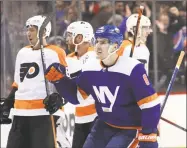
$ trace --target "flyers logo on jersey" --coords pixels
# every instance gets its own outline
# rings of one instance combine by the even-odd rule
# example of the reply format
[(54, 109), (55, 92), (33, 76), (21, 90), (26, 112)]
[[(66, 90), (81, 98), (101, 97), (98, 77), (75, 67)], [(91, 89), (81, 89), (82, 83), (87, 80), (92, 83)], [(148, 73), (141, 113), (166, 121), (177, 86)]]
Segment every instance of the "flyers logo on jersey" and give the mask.
[(39, 72), (39, 67), (37, 63), (33, 62), (34, 63), (22, 63), (20, 69), (20, 80), (22, 83), (25, 77), (29, 79), (33, 78), (37, 76)]
[(143, 78), (146, 85), (150, 85), (150, 83), (146, 74), (143, 74)]

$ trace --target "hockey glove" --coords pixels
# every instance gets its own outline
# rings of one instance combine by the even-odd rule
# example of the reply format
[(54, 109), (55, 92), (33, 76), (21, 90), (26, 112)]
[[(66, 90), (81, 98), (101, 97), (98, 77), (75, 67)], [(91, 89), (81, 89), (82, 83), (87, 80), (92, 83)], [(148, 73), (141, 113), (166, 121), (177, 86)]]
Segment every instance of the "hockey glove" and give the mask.
[(143, 130), (139, 133), (138, 137), (139, 143), (139, 147), (142, 148), (158, 148), (157, 135), (157, 130), (152, 130), (148, 129), (150, 130)]
[(50, 65), (45, 72), (45, 75), (46, 79), (52, 83), (56, 83), (62, 79), (66, 74), (66, 67), (62, 65), (59, 63), (54, 63)]
[(43, 102), (45, 106), (45, 108), (48, 112), (49, 111), (50, 114), (53, 114), (64, 105), (65, 105), (65, 104), (61, 96), (57, 93), (54, 93), (45, 98)]
[(0, 105), (1, 109), (0, 107), (1, 113), (0, 120), (0, 124), (10, 124), (11, 123), (11, 119), (8, 118), (10, 113), (11, 108), (13, 108), (14, 103), (14, 99), (7, 98), (5, 99), (0, 99), (5, 101)]

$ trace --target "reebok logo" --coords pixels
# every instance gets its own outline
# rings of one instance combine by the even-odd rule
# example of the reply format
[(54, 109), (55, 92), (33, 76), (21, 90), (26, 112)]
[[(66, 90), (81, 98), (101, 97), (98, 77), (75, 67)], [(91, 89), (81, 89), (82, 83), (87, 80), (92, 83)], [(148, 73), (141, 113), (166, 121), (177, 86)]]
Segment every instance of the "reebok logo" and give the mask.
[(37, 76), (39, 72), (39, 67), (37, 63), (33, 62), (34, 63), (24, 63), (20, 65), (20, 80), (22, 83), (25, 77), (29, 79), (33, 78)]

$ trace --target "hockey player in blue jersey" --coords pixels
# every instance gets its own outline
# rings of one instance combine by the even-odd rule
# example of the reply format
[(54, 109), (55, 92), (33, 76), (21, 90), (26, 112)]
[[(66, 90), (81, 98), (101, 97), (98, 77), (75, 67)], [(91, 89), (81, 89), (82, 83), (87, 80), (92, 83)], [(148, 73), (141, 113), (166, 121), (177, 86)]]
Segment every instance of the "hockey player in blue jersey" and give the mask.
[[(93, 127), (83, 147), (86, 148), (128, 148), (126, 147), (134, 148), (138, 146), (144, 148), (158, 148), (157, 137), (157, 126), (160, 116), (160, 101), (148, 78), (143, 64), (135, 59), (118, 55), (117, 50), (122, 41), (122, 35), (117, 27), (109, 25), (98, 28), (95, 34), (96, 41), (95, 50), (100, 61), (100, 65), (95, 62), (97, 61), (90, 61), (82, 67), (82, 73), (74, 81), (66, 75), (66, 67), (56, 63), (54, 63), (47, 68), (45, 75), (50, 82), (54, 83), (57, 90), (60, 94), (63, 97), (73, 104), (77, 104), (81, 101), (77, 97), (77, 89), (81, 88), (86, 93), (92, 95), (95, 101), (98, 118)], [(58, 109), (48, 105), (46, 107), (54, 110)]]

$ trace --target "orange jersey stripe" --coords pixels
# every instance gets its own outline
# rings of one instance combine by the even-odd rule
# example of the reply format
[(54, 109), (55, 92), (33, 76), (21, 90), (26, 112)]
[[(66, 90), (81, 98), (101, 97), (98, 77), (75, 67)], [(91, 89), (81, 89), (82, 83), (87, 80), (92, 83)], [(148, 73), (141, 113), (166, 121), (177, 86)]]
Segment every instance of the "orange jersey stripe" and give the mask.
[(135, 127), (131, 126), (133, 127), (129, 126), (118, 126), (110, 124), (106, 122), (105, 123), (112, 127), (122, 129), (132, 129), (141, 130), (142, 128), (143, 127), (139, 127), (133, 126)]
[(14, 108), (21, 109), (40, 109), (44, 108), (43, 99), (35, 100), (18, 100), (16, 99), (14, 104)]
[(73, 52), (69, 54), (68, 53), (67, 57), (72, 57), (76, 56), (75, 53), (76, 52)]
[(56, 52), (58, 55), (60, 61), (60, 65), (61, 64), (65, 66), (67, 66), (67, 64), (65, 60), (66, 55), (65, 51), (61, 48), (57, 46), (53, 45), (49, 45), (44, 48), (48, 48)]
[[(16, 99), (14, 104), (14, 108), (19, 109), (29, 109), (27, 110), (32, 109), (43, 109), (44, 108), (43, 99), (37, 100), (18, 100)], [(64, 107), (63, 107), (59, 110), (64, 111)]]
[[(75, 52), (73, 52), (69, 54), (68, 53), (67, 57), (75, 57), (76, 56)], [(87, 52), (90, 51), (94, 51), (94, 47), (89, 47), (87, 50)]]
[(152, 95), (140, 100), (141, 101), (139, 101), (136, 103), (140, 106), (145, 103), (148, 103), (158, 98), (158, 97), (157, 93), (156, 93)]
[(75, 112), (75, 116), (80, 117), (88, 115), (92, 115), (92, 114), (96, 113), (95, 104), (91, 104), (91, 105), (80, 107), (76, 107)]
[(121, 56), (122, 56), (125, 49), (128, 45), (132, 44), (133, 43), (129, 40), (124, 40), (120, 46), (118, 51), (117, 52), (118, 55)]

